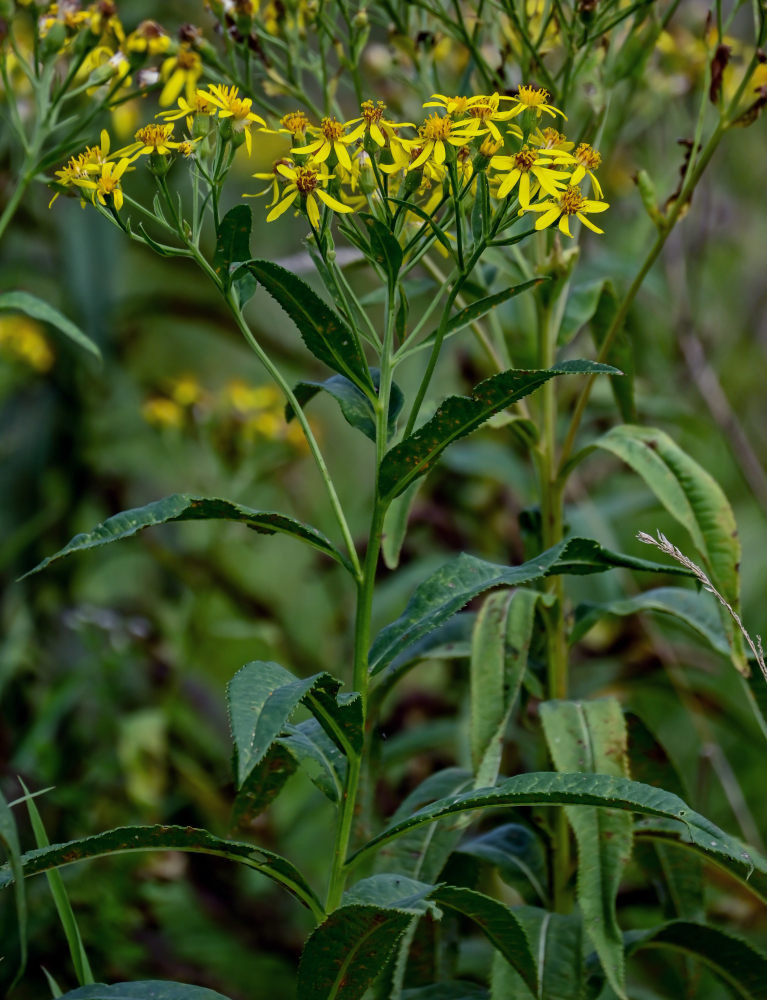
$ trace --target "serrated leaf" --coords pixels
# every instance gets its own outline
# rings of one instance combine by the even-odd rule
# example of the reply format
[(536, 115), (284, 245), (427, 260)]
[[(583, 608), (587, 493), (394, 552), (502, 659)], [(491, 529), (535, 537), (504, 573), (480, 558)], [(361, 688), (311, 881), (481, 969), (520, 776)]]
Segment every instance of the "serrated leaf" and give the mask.
[(231, 826), (233, 831), (250, 829), (255, 820), (273, 801), (280, 793), (288, 780), (297, 771), (297, 762), (295, 756), (280, 741), (276, 741), (253, 765), (247, 775), (237, 789), (232, 809)]
[(362, 904), (408, 911), (412, 914), (438, 913), (437, 908), (429, 901), (435, 889), (435, 885), (398, 873), (379, 873), (359, 881), (346, 890), (343, 896), (343, 905), (355, 905)]
[(650, 948), (668, 948), (703, 962), (724, 982), (735, 990), (745, 1000), (767, 1000), (767, 956), (746, 941), (734, 935), (703, 923), (678, 920), (644, 931), (636, 931), (627, 936), (627, 950), (629, 954)]
[[(213, 268), (225, 291), (230, 288), (233, 280), (232, 267), (251, 260), (250, 239), (252, 224), (252, 213), (250, 207), (241, 203), (232, 208), (220, 222), (217, 234), (216, 246), (213, 259)], [(245, 292), (247, 298), (240, 298), (240, 305), (252, 295), (256, 287), (252, 277), (249, 278), (249, 293)], [(242, 282), (248, 281), (247, 270), (243, 268), (243, 273), (238, 280)]]
[[(23, 974), (27, 960), (27, 905), (23, 874), (23, 863), (15, 820), (10, 807), (0, 790), (0, 843), (8, 858), (8, 865), (3, 867), (8, 873), (6, 884), (14, 883), (14, 893), (19, 942), (19, 966), (11, 985), (12, 990)], [(3, 887), (3, 869), (0, 869), (0, 887)]]
[(444, 817), (477, 809), (534, 805), (543, 806), (586, 805), (620, 809), (645, 815), (680, 821), (685, 824), (689, 838), (704, 854), (714, 860), (723, 858), (749, 871), (753, 869), (751, 854), (739, 842), (692, 809), (679, 797), (661, 789), (628, 779), (601, 774), (534, 772), (506, 779), (494, 788), (459, 793), (425, 807), (413, 815), (388, 827), (356, 852), (349, 860), (355, 863), (400, 836)]
[(298, 968), (297, 995), (303, 1000), (359, 1000), (385, 966), (398, 941), (411, 922), (413, 915), (409, 910), (389, 909), (369, 904), (354, 904), (336, 909), (312, 933), (306, 942)]
[[(522, 586), (555, 574), (585, 574), (605, 571), (611, 568), (622, 567), (651, 572), (669, 572), (668, 566), (613, 552), (602, 547), (594, 540), (575, 537), (564, 541), (519, 566), (508, 567), (463, 554), (447, 562), (418, 586), (398, 619), (381, 630), (375, 639), (368, 655), (371, 675), (379, 673), (401, 653), (461, 609), (479, 594), (499, 586)], [(671, 566), (670, 572), (688, 576), (690, 572), (679, 566)]]
[(495, 867), (503, 881), (517, 890), (524, 896), (525, 889), (531, 887), (541, 902), (545, 904), (547, 900), (548, 875), (546, 854), (540, 839), (528, 828), (519, 824), (510, 823), (498, 827), (462, 843), (457, 850), (478, 859)]
[(246, 526), (262, 534), (284, 533), (305, 542), (347, 567), (345, 559), (332, 543), (317, 529), (277, 512), (252, 509), (226, 500), (183, 494), (175, 494), (141, 507), (119, 512), (95, 527), (92, 531), (78, 534), (64, 547), (26, 573), (21, 579), (40, 571), (54, 561), (67, 555), (130, 537), (147, 527), (182, 521), (207, 520), (227, 520), (243, 522)]
[[(452, 852), (463, 835), (464, 825), (457, 820), (421, 828), (400, 838), (390, 846), (381, 850), (376, 859), (376, 869), (380, 872), (395, 872), (429, 882), (435, 882)], [(426, 805), (442, 799), (449, 795), (470, 789), (472, 785), (472, 774), (460, 768), (448, 768), (430, 775), (405, 797), (392, 818), (393, 823), (398, 823)]]
[[(547, 281), (546, 277), (538, 277), (504, 289), (496, 293), (480, 298), (453, 315), (448, 322), (446, 333), (448, 335), (455, 333), (485, 316), (499, 305), (518, 295)], [(617, 372), (607, 372), (613, 374)]]
[[(566, 814), (578, 846), (577, 896), (586, 931), (596, 950), (609, 982), (618, 996), (625, 998), (625, 969), (622, 934), (617, 921), (616, 901), (622, 875), (632, 851), (632, 821), (629, 813), (603, 808), (566, 808)], [(627, 776), (627, 732), (622, 710), (616, 699), (608, 698), (590, 701), (548, 701), (539, 706), (543, 728), (552, 759), (558, 771), (609, 775), (618, 778)]]
[(523, 906), (515, 908), (516, 917), (526, 929), (532, 951), (537, 956), (538, 992), (532, 992), (513, 968), (499, 956), (495, 956), (492, 975), (492, 1000), (508, 1000), (512, 997), (516, 1000), (583, 1000), (582, 921), (578, 915), (563, 915), (532, 907)]
[[(316, 915), (322, 915), (322, 908), (313, 891), (292, 863), (275, 853), (248, 843), (220, 838), (201, 828), (156, 825), (117, 828), (100, 834), (28, 852), (21, 856), (21, 864), (25, 878), (77, 862), (110, 855), (134, 852), (168, 850), (212, 855), (243, 864), (260, 872), (287, 889)], [(0, 890), (14, 884), (14, 872), (6, 865), (0, 868)]]
[[(735, 609), (739, 611), (739, 567), (741, 552), (734, 515), (725, 495), (716, 481), (661, 430), (627, 424), (613, 428), (596, 442), (596, 446), (614, 454), (638, 473), (672, 517), (688, 531), (703, 565), (713, 584)], [(747, 672), (741, 641), (728, 614), (722, 608), (722, 621), (730, 640), (733, 659), (740, 672)]]
[(443, 401), (433, 416), (420, 428), (389, 451), (382, 460), (379, 472), (379, 491), (383, 500), (391, 500), (400, 494), (415, 480), (426, 473), (450, 444), (473, 431), (494, 414), (533, 392), (550, 379), (558, 375), (595, 373), (618, 374), (617, 369), (587, 361), (565, 362), (557, 368), (537, 371), (511, 370), (499, 373), (479, 383), (469, 396), (452, 396)]
[(99, 984), (88, 985), (62, 995), (62, 1000), (229, 1000), (221, 994), (208, 988), (167, 981), (142, 981), (130, 983), (120, 983), (111, 985)]
[[(346, 421), (361, 432), (372, 441), (376, 441), (376, 420), (374, 407), (369, 398), (348, 379), (340, 375), (335, 375), (324, 381), (303, 380), (294, 386), (293, 391), (299, 405), (303, 407), (319, 392), (324, 391), (335, 398)], [(388, 420), (388, 435), (392, 436), (396, 430), (397, 420), (404, 403), (403, 393), (397, 384), (392, 382), (390, 398)], [(378, 391), (380, 376), (379, 368), (371, 368), (371, 373), (376, 391)], [(296, 415), (289, 404), (286, 408), (286, 417), (289, 422)]]
[(608, 616), (626, 616), (644, 612), (651, 612), (673, 617), (690, 627), (713, 649), (728, 657), (730, 652), (727, 637), (711, 597), (703, 592), (674, 587), (650, 589), (633, 597), (602, 604), (584, 603), (576, 608), (574, 626), (569, 639), (574, 643), (584, 636), (601, 618)]
[(492, 593), (485, 601), (477, 619), (472, 639), (472, 652), (470, 666), (470, 746), (477, 788), (495, 785), (500, 769), (504, 735), (525, 673), (538, 602), (550, 604), (553, 598), (541, 592), (519, 588)]
[(96, 344), (75, 324), (55, 308), (36, 296), (24, 291), (9, 291), (0, 293), (0, 312), (19, 312), (55, 327), (69, 339), (92, 354), (101, 359), (101, 352)]
[(370, 246), (375, 262), (379, 264), (386, 274), (389, 285), (393, 287), (397, 279), (403, 260), (403, 252), (397, 240), (386, 225), (368, 213), (358, 213), (358, 217), (363, 223), (367, 230), (370, 241)]
[(277, 742), (287, 750), (308, 775), (314, 784), (333, 802), (340, 802), (344, 784), (346, 771), (346, 759), (333, 741), (329, 738), (316, 719), (309, 719), (296, 726), (287, 726), (287, 735), (279, 738)]
[[(633, 423), (637, 418), (634, 391), (634, 354), (632, 341), (624, 325), (616, 334), (609, 348), (605, 361), (621, 369), (624, 374), (624, 378), (611, 380), (611, 389), (619, 410), (624, 421)], [(596, 347), (600, 349), (611, 326), (619, 305), (618, 297), (611, 281), (605, 281), (591, 321), (591, 331)]]
[(340, 316), (317, 295), (305, 282), (275, 263), (265, 260), (249, 260), (247, 265), (251, 272), (279, 304), (296, 325), (308, 349), (321, 361), (340, 374), (344, 375), (361, 388), (373, 390), (372, 379), (359, 343), (355, 335)]
[(454, 910), (468, 918), (484, 933), (495, 949), (499, 951), (521, 977), (530, 990), (537, 993), (537, 975), (535, 963), (526, 931), (517, 916), (517, 910), (474, 890), (451, 886), (441, 886), (431, 893), (431, 898), (441, 907)]

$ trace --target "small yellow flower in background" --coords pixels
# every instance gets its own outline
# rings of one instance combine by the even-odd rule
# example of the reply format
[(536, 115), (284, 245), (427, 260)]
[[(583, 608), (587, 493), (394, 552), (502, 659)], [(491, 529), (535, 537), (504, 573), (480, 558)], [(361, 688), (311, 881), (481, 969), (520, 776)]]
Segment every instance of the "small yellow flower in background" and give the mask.
[(324, 117), (321, 121), (319, 128), (309, 125), (309, 130), (316, 138), (306, 145), (292, 148), (290, 152), (313, 156), (314, 162), (323, 163), (334, 153), (337, 161), (348, 170), (351, 170), (351, 161), (347, 147), (356, 140), (349, 135), (345, 134), (345, 125), (333, 117)]
[(187, 45), (182, 45), (176, 55), (168, 57), (163, 63), (160, 72), (160, 77), (165, 82), (159, 97), (160, 106), (165, 107), (175, 102), (183, 90), (188, 103), (194, 101), (197, 84), (202, 73), (202, 61), (200, 55)]
[(113, 131), (118, 138), (125, 140), (130, 134), (134, 133), (141, 118), (141, 106), (138, 99), (132, 99), (118, 104), (110, 109), (111, 122)]
[(242, 379), (234, 379), (227, 383), (223, 391), (224, 399), (230, 406), (241, 414), (245, 414), (251, 411), (271, 407), (281, 407), (282, 403), (280, 393), (276, 386), (268, 385), (254, 386)]
[(172, 400), (180, 406), (185, 407), (189, 407), (201, 401), (204, 395), (204, 391), (199, 381), (195, 375), (191, 373), (185, 373), (172, 380), (169, 384), (169, 394)]
[(126, 38), (126, 47), (129, 52), (144, 53), (150, 56), (165, 54), (171, 46), (171, 39), (161, 26), (153, 20), (145, 20)]
[(54, 355), (39, 323), (23, 315), (0, 315), (0, 350), (9, 359), (21, 362), (41, 374), (49, 371), (53, 364)]
[(266, 125), (265, 120), (252, 111), (252, 100), (248, 98), (240, 98), (238, 87), (215, 84), (210, 84), (207, 92), (198, 91), (197, 94), (206, 100), (213, 106), (211, 110), (216, 112), (219, 119), (230, 120), (232, 133), (236, 135), (244, 134), (246, 146), (249, 156), (252, 151), (252, 139), (250, 129), (254, 123), (262, 127)]
[(544, 89), (526, 85), (521, 85), (515, 98), (517, 105), (511, 112), (510, 117), (515, 117), (528, 109), (534, 112), (539, 119), (543, 111), (553, 117), (560, 114), (566, 121), (566, 117), (562, 111), (548, 103), (550, 96), (549, 92)]
[(88, 9), (90, 31), (96, 35), (101, 36), (112, 34), (118, 44), (122, 45), (125, 40), (125, 33), (117, 11), (116, 4), (110, 0), (98, 0), (92, 3)]
[(608, 203), (586, 199), (575, 186), (568, 186), (556, 199), (530, 205), (526, 210), (545, 213), (535, 222), (535, 230), (541, 230), (546, 228), (559, 220), (558, 227), (561, 232), (568, 236), (572, 236), (569, 227), (569, 220), (572, 214), (591, 230), (601, 235), (604, 232), (587, 218), (586, 213), (601, 213), (609, 207)]
[(184, 410), (178, 403), (166, 397), (157, 396), (148, 398), (142, 405), (141, 412), (146, 422), (156, 427), (180, 429), (184, 425), (185, 415)]
[(312, 224), (316, 228), (320, 222), (319, 208), (315, 196), (335, 212), (348, 213), (354, 211), (351, 207), (343, 204), (324, 190), (333, 178), (324, 163), (315, 161), (297, 166), (290, 166), (279, 163), (276, 168), (280, 174), (289, 181), (282, 191), (282, 199), (272, 208), (267, 217), (267, 223), (276, 220), (299, 198)]

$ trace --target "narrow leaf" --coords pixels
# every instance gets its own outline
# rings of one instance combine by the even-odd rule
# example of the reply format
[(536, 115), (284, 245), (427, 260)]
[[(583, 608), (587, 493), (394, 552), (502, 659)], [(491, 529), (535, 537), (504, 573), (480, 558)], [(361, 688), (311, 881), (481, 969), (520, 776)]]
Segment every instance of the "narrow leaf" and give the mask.
[[(221, 220), (217, 234), (217, 240), (213, 260), (213, 267), (226, 292), (232, 286), (233, 270), (237, 270), (242, 263), (250, 260), (250, 239), (252, 224), (252, 215), (250, 207), (242, 203), (232, 208)], [(248, 274), (247, 269), (242, 269), (242, 273), (238, 273), (237, 279), (240, 284), (238, 291), (241, 305), (255, 292), (256, 284), (252, 276)]]
[[(605, 361), (621, 369), (624, 374), (623, 378), (611, 380), (611, 389), (623, 420), (632, 423), (637, 419), (634, 391), (634, 354), (632, 341), (624, 325), (617, 333), (608, 351)], [(605, 281), (598, 300), (596, 309), (591, 319), (591, 330), (596, 347), (601, 348), (607, 333), (611, 326), (619, 305), (618, 297), (611, 281)]]
[(495, 867), (503, 881), (517, 890), (523, 896), (531, 887), (541, 903), (546, 904), (548, 877), (546, 853), (540, 838), (528, 828), (519, 824), (509, 823), (498, 827), (462, 843), (457, 850)]
[[(317, 393), (323, 391), (335, 398), (347, 423), (359, 430), (372, 441), (376, 441), (376, 417), (372, 402), (353, 382), (341, 375), (335, 375), (324, 381), (304, 380), (296, 384), (292, 390), (300, 406), (304, 407)], [(397, 384), (392, 382), (388, 418), (388, 433), (391, 437), (396, 430), (397, 420), (404, 403), (403, 393)], [(376, 392), (379, 386), (380, 370), (372, 367), (371, 372)], [(286, 417), (289, 422), (295, 415), (292, 408), (289, 404), (286, 408)]]
[(373, 258), (381, 267), (386, 275), (389, 286), (393, 287), (396, 282), (403, 259), (403, 252), (397, 240), (386, 225), (368, 213), (357, 213), (368, 232)]
[(119, 983), (111, 985), (95, 984), (81, 987), (62, 995), (62, 1000), (229, 1000), (221, 994), (208, 988), (167, 981), (142, 981), (129, 983)]
[(15, 820), (10, 807), (0, 790), (0, 844), (4, 849), (8, 858), (8, 865), (0, 869), (0, 888), (3, 884), (3, 873), (7, 872), (5, 884), (15, 883), (14, 890), (20, 956), (18, 969), (10, 987), (12, 989), (22, 976), (26, 966), (27, 956), (27, 906), (23, 875), (23, 863)]
[(405, 876), (399, 873), (383, 873), (373, 875), (357, 882), (344, 893), (343, 900), (344, 905), (369, 904), (380, 907), (406, 910), (413, 914), (438, 913), (437, 907), (429, 901), (435, 889), (433, 884)]
[[(453, 334), (485, 316), (499, 305), (520, 294), (543, 283), (548, 279), (544, 277), (538, 277), (513, 286), (509, 286), (501, 291), (476, 300), (451, 317), (447, 325), (447, 334)], [(615, 370), (606, 373), (616, 374)]]
[(619, 374), (617, 369), (587, 361), (564, 362), (559, 368), (537, 371), (511, 370), (499, 373), (479, 383), (470, 396), (450, 396), (442, 403), (430, 420), (386, 454), (382, 460), (379, 472), (379, 491), (383, 499), (390, 500), (402, 493), (413, 481), (428, 472), (439, 456), (450, 444), (473, 431), (494, 414), (533, 392), (550, 379), (558, 375), (598, 373)]
[(314, 784), (333, 802), (340, 802), (346, 771), (346, 760), (334, 742), (329, 738), (316, 719), (309, 719), (296, 726), (287, 726), (287, 735), (279, 738), (277, 742), (289, 752), (308, 775)]
[[(85, 838), (27, 852), (20, 859), (24, 877), (50, 871), (77, 862), (110, 855), (134, 852), (168, 850), (212, 855), (243, 864), (260, 872), (287, 889), (317, 916), (322, 916), (322, 908), (314, 893), (301, 874), (291, 862), (277, 854), (249, 843), (222, 839), (202, 829), (160, 825), (123, 827)], [(0, 870), (0, 889), (19, 883), (16, 867), (2, 866)]]
[(500, 769), (504, 736), (525, 674), (534, 625), (536, 608), (539, 602), (550, 603), (553, 598), (540, 592), (520, 588), (496, 592), (486, 599), (478, 617), (472, 639), (472, 651), (470, 667), (470, 745), (477, 788), (495, 785)]
[(474, 983), (455, 980), (441, 982), (426, 986), (405, 990), (401, 996), (401, 1000), (488, 1000), (488, 993), (486, 989)]
[(97, 345), (77, 326), (59, 311), (38, 297), (23, 291), (0, 292), (0, 312), (4, 311), (19, 312), (53, 326), (75, 343), (100, 359), (101, 353)]
[[(508, 567), (463, 554), (447, 562), (417, 587), (400, 617), (379, 632), (369, 652), (370, 674), (377, 674), (409, 647), (463, 608), (468, 602), (482, 593), (499, 586), (522, 586), (555, 574), (585, 574), (602, 572), (617, 566), (651, 572), (668, 572), (668, 566), (609, 551), (593, 540), (575, 537), (564, 541), (519, 566)], [(689, 572), (681, 567), (671, 567), (671, 573), (688, 576)]]
[(742, 844), (693, 810), (679, 797), (661, 789), (627, 779), (602, 774), (534, 772), (506, 779), (494, 788), (458, 793), (425, 807), (413, 815), (390, 826), (367, 843), (348, 860), (357, 863), (369, 854), (402, 835), (444, 817), (477, 809), (530, 805), (589, 805), (620, 809), (645, 815), (680, 821), (685, 824), (687, 836), (703, 852), (714, 860), (722, 858), (751, 871), (754, 867), (750, 853)]
[(200, 497), (186, 494), (175, 494), (141, 507), (121, 512), (109, 518), (89, 532), (78, 534), (63, 548), (43, 560), (25, 575), (22, 579), (47, 567), (51, 562), (71, 553), (82, 551), (127, 538), (148, 527), (180, 521), (207, 520), (227, 520), (244, 522), (248, 527), (262, 534), (284, 533), (305, 542), (344, 565), (345, 559), (330, 541), (317, 529), (277, 512), (256, 510), (226, 500)]
[[(629, 424), (613, 428), (596, 442), (597, 446), (613, 453), (638, 473), (673, 518), (689, 531), (693, 543), (713, 584), (735, 609), (739, 611), (739, 568), (741, 548), (731, 507), (718, 483), (696, 462), (691, 458), (663, 431)], [(722, 620), (730, 640), (734, 662), (744, 673), (747, 669), (740, 640), (727, 613), (722, 608)]]
[[(586, 931), (596, 950), (611, 986), (619, 996), (625, 998), (625, 969), (622, 935), (617, 921), (616, 900), (621, 878), (632, 850), (632, 819), (625, 811), (601, 808), (565, 808), (578, 845), (577, 895)], [(540, 706), (541, 720), (551, 756), (558, 771), (602, 774), (620, 778), (627, 776), (627, 733), (621, 707), (615, 698), (590, 701), (549, 701)]]
[(399, 564), (401, 550), (407, 533), (409, 518), (420, 485), (416, 480), (405, 491), (392, 501), (386, 512), (381, 543), (383, 560), (388, 569), (396, 569)]
[(574, 286), (568, 297), (558, 336), (558, 346), (564, 346), (570, 343), (578, 333), (591, 319), (596, 311), (605, 283), (602, 278), (597, 280)]
[(275, 299), (296, 325), (308, 349), (321, 361), (340, 374), (344, 375), (361, 388), (373, 388), (372, 379), (356, 335), (349, 329), (341, 317), (316, 294), (305, 282), (275, 263), (265, 260), (252, 260), (247, 263), (250, 271)]
[(532, 992), (513, 967), (499, 956), (495, 957), (492, 975), (492, 1000), (562, 1000), (583, 1000), (584, 967), (582, 953), (582, 921), (579, 915), (563, 915), (528, 906), (515, 907), (515, 915), (526, 931), (533, 954), (537, 956), (538, 991)]

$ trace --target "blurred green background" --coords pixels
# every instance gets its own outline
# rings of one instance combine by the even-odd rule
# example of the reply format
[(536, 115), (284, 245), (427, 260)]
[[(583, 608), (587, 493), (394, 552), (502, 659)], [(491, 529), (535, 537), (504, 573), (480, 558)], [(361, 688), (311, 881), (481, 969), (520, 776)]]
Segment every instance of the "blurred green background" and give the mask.
[[(238, 525), (183, 524), (154, 530), (127, 542), (53, 564), (44, 574), (19, 582), (18, 577), (77, 533), (116, 512), (176, 492), (208, 494), (290, 513), (334, 534), (321, 483), (253, 357), (192, 265), (163, 260), (127, 242), (95, 213), (64, 197), (48, 210), (49, 191), (34, 188), (0, 248), (0, 288), (26, 288), (62, 309), (102, 347), (101, 366), (45, 329), (32, 357), (20, 357), (9, 333), (0, 344), (0, 570), (3, 575), (0, 650), (0, 775), (7, 798), (18, 795), (17, 775), (33, 789), (54, 788), (37, 801), (53, 842), (125, 824), (164, 822), (229, 832), (232, 786), (224, 690), (229, 678), (249, 659), (274, 659), (303, 675), (326, 669), (348, 676), (353, 594), (339, 569), (283, 539), (257, 536)], [(663, 427), (716, 477), (734, 505), (743, 540), (743, 619), (753, 633), (767, 629), (762, 587), (767, 515), (765, 366), (767, 361), (765, 130), (761, 122), (730, 135), (630, 315), (640, 421)], [(308, 919), (298, 906), (254, 874), (211, 858), (171, 854), (90, 862), (64, 873), (97, 979), (169, 978), (210, 985), (237, 1000), (258, 996), (288, 998)], [(759, 845), (767, 816), (756, 733), (730, 667), (677, 628), (631, 618), (601, 625), (574, 652), (574, 696), (612, 691), (656, 729), (687, 781), (692, 806)], [(452, 449), (421, 490), (399, 571), (381, 574), (377, 624), (396, 616), (416, 582), (448, 555), (463, 550), (504, 562), (523, 558), (518, 514), (536, 503), (530, 472), (510, 430), (480, 432)], [(603, 140), (603, 185), (611, 205), (604, 238), (587, 238), (578, 282), (606, 275), (625, 288), (653, 236), (631, 177), (641, 167), (652, 173), (662, 197), (674, 189), (695, 106), (684, 71), (658, 57), (652, 90), (637, 93), (628, 115), (609, 121)], [(460, 722), (467, 676), (459, 663), (438, 663), (414, 673), (384, 714), (387, 775), (378, 789), (382, 812), (393, 810), (404, 793), (436, 767), (461, 762)], [(582, 466), (571, 499), (570, 526), (615, 548), (640, 552), (634, 533), (661, 528), (681, 547), (687, 545), (638, 480), (609, 460), (595, 456)], [(330, 806), (300, 774), (268, 813), (239, 833), (295, 859), (321, 885), (331, 842)], [(369, 443), (346, 425), (327, 400), (317, 399), (311, 411), (357, 537), (363, 538), (373, 462)], [(66, 989), (74, 980), (46, 883), (30, 881), (30, 970), (18, 1000), (42, 996), (44, 965)], [(250, 319), (275, 359), (295, 378), (322, 374), (276, 306), (261, 292), (250, 305)], [(265, 225), (262, 201), (255, 201), (254, 251), (309, 273), (299, 221)], [(469, 338), (455, 338), (430, 395), (469, 388), (488, 371), (484, 357)], [(611, 573), (574, 584), (572, 600), (605, 600), (652, 582)], [(185, 20), (206, 21), (200, 4), (135, 2), (130, 18), (155, 17), (172, 29)], [(521, 299), (502, 314), (519, 368), (536, 365)], [(750, 902), (712, 885), (713, 910), (746, 933), (758, 930)], [(614, 409), (606, 386), (595, 395), (589, 432), (611, 425)], [(268, 150), (231, 179), (232, 199), (256, 187), (249, 174), (272, 159)], [(13, 956), (14, 918), (9, 896), (0, 905), (0, 940)], [(509, 750), (508, 769), (527, 767), (524, 733)], [(0, 166), (0, 192), (7, 188), (15, 161), (8, 154)], [(594, 349), (583, 333), (569, 352), (587, 357)]]

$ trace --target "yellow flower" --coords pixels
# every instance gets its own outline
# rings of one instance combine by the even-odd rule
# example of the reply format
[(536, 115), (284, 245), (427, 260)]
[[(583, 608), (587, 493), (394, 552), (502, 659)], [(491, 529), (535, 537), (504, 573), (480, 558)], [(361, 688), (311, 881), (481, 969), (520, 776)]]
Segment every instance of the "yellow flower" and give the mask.
[[(102, 166), (108, 159), (110, 148), (110, 137), (106, 130), (102, 130), (100, 137), (100, 146), (88, 146), (82, 153), (72, 156), (62, 169), (55, 171), (56, 185), (60, 187), (67, 187), (78, 184), (79, 180), (88, 179), (91, 175), (100, 173)], [(61, 191), (56, 191), (49, 203), (50, 208)]]
[(277, 166), (278, 172), (290, 182), (281, 190), (282, 198), (272, 209), (266, 218), (268, 223), (280, 217), (299, 198), (314, 228), (318, 228), (320, 221), (319, 209), (315, 196), (334, 211), (342, 213), (348, 213), (354, 211), (351, 207), (343, 204), (331, 195), (324, 189), (333, 178), (324, 163), (315, 160), (313, 164), (306, 164), (294, 167), (281, 164)]
[(557, 196), (566, 185), (565, 178), (569, 179), (569, 173), (555, 168), (571, 161), (572, 157), (568, 153), (553, 151), (540, 152), (524, 145), (520, 151), (510, 156), (494, 156), (490, 162), (490, 167), (506, 176), (494, 178), (500, 180), (500, 184), (495, 194), (497, 198), (505, 198), (519, 182), (519, 203), (524, 208), (528, 208), (531, 195), (541, 188), (550, 195)]
[(549, 103), (550, 94), (544, 89), (526, 85), (521, 85), (516, 96), (517, 105), (512, 111), (509, 117), (515, 117), (528, 109), (534, 112), (537, 118), (541, 118), (541, 113), (545, 112), (553, 117), (559, 114), (566, 120), (564, 113)]
[(382, 101), (365, 100), (361, 105), (361, 119), (356, 119), (346, 123), (347, 127), (359, 121), (360, 123), (347, 137), (350, 142), (360, 139), (367, 132), (379, 147), (383, 147), (397, 134), (396, 130), (405, 126), (415, 127), (410, 123), (396, 123), (383, 117), (386, 106)]
[(172, 140), (174, 128), (172, 124), (161, 125), (157, 124), (149, 124), (140, 128), (135, 134), (136, 141), (116, 152), (114, 157), (129, 157), (132, 163), (143, 155), (157, 154), (162, 156), (167, 155), (178, 149), (181, 144)]
[(200, 401), (204, 394), (202, 387), (194, 374), (189, 373), (185, 373), (172, 380), (169, 385), (170, 396), (175, 403), (182, 407), (189, 407)]
[(111, 198), (115, 209), (119, 211), (123, 205), (123, 194), (120, 183), (122, 176), (132, 161), (127, 158), (122, 158), (116, 163), (111, 161), (101, 164), (99, 175), (94, 180), (90, 177), (74, 179), (72, 183), (80, 188), (91, 192), (91, 199), (94, 203), (97, 199), (101, 205), (107, 207), (107, 198)]
[(171, 40), (162, 27), (156, 22), (152, 20), (144, 20), (126, 39), (127, 50), (131, 52), (142, 53), (152, 56), (166, 53), (170, 47)]
[(186, 117), (186, 127), (188, 132), (192, 133), (195, 118), (202, 115), (210, 115), (215, 113), (216, 109), (207, 95), (203, 91), (197, 90), (188, 101), (184, 96), (179, 96), (177, 108), (159, 112), (156, 117), (161, 118), (167, 122), (174, 121)]
[(336, 161), (348, 170), (351, 170), (351, 160), (346, 147), (356, 140), (350, 135), (345, 134), (345, 125), (333, 117), (324, 117), (321, 121), (319, 128), (310, 126), (308, 130), (318, 137), (308, 144), (291, 149), (291, 153), (311, 155), (316, 163), (322, 163), (328, 159), (331, 153), (335, 153)]
[(250, 129), (253, 123), (263, 127), (267, 123), (252, 111), (252, 100), (248, 98), (240, 98), (238, 87), (216, 84), (210, 84), (207, 93), (198, 90), (197, 94), (207, 100), (216, 111), (219, 119), (230, 119), (232, 133), (238, 135), (244, 133), (246, 146), (249, 156), (252, 151), (252, 141)]
[(41, 373), (47, 372), (52, 366), (55, 357), (39, 323), (25, 316), (18, 315), (0, 316), (0, 349), (11, 358), (20, 361)]
[(202, 73), (202, 61), (200, 55), (187, 45), (182, 45), (175, 56), (171, 56), (163, 62), (160, 72), (161, 79), (165, 81), (164, 86), (159, 97), (159, 104), (164, 107), (174, 102), (179, 96), (183, 90), (188, 102), (193, 101), (198, 81)]
[(165, 397), (157, 396), (146, 399), (141, 408), (142, 416), (152, 426), (180, 429), (184, 423), (184, 410), (178, 403)]
[(472, 137), (471, 131), (467, 132), (467, 127), (462, 123), (456, 126), (450, 117), (430, 114), (419, 128), (419, 138), (418, 143), (421, 147), (421, 152), (409, 165), (408, 170), (415, 169), (423, 165), (427, 160), (432, 159), (438, 164), (444, 163), (446, 158), (446, 145), (457, 147), (465, 145)]
[(565, 235), (572, 236), (569, 227), (569, 220), (572, 214), (591, 230), (602, 235), (603, 231), (596, 226), (586, 217), (586, 213), (599, 213), (605, 211), (610, 206), (604, 202), (586, 199), (577, 188), (571, 185), (566, 188), (556, 199), (528, 206), (527, 210), (545, 213), (535, 222), (535, 230), (542, 230), (559, 220), (558, 228)]
[(281, 175), (279, 169), (281, 165), (289, 167), (293, 167), (293, 162), (288, 159), (281, 159), (274, 162), (272, 170), (268, 172), (257, 172), (251, 175), (256, 179), (269, 181), (269, 184), (261, 190), (253, 194), (246, 193), (243, 197), (261, 197), (271, 194), (272, 198), (269, 204), (270, 208), (276, 204), (280, 198), (280, 181)]
[(594, 192), (599, 199), (603, 196), (602, 188), (594, 173), (601, 163), (601, 154), (587, 143), (580, 143), (573, 156), (577, 165), (572, 175), (570, 183), (574, 185), (579, 183), (587, 173), (592, 181)]

